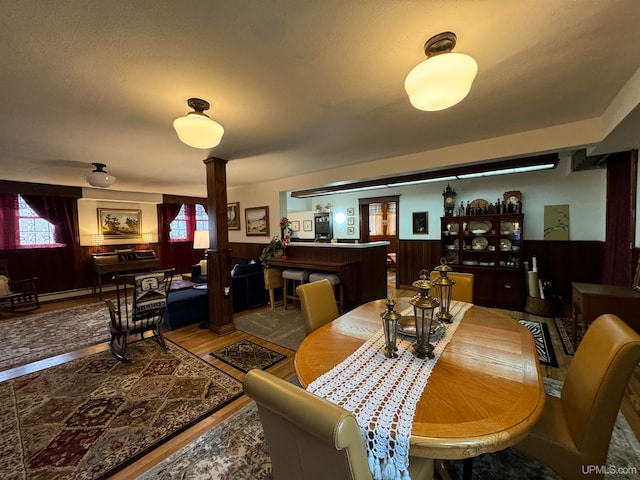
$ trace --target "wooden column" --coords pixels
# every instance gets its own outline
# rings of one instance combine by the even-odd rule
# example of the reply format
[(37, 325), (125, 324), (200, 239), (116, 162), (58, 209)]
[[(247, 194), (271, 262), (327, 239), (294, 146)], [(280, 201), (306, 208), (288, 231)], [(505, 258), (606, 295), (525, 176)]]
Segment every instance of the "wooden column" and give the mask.
[(209, 247), (207, 254), (209, 317), (209, 330), (214, 333), (223, 335), (233, 332), (235, 328), (233, 322), (233, 307), (231, 287), (231, 255), (228, 238), (227, 202), (226, 181), (226, 160), (211, 157), (203, 161), (206, 165), (207, 183), (207, 198), (209, 226)]

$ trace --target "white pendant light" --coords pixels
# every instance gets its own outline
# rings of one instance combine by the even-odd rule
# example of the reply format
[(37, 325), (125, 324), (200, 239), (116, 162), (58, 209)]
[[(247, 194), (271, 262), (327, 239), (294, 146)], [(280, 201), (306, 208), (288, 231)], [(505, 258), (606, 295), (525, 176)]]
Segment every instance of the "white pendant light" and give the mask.
[(451, 52), (455, 46), (457, 38), (453, 32), (445, 32), (434, 36), (427, 41), (424, 48), (427, 59), (413, 68), (406, 78), (405, 87), (411, 103), (417, 109), (427, 111), (436, 111), (448, 108), (458, 103), (466, 97), (476, 76), (478, 68), (476, 61), (471, 57), (465, 54)]
[(107, 173), (104, 169), (107, 165), (100, 163), (92, 163), (95, 168), (92, 172), (85, 177), (88, 183), (92, 186), (102, 188), (108, 188), (116, 181), (116, 177), (113, 176)]
[(224, 131), (223, 127), (218, 123), (210, 119), (204, 112), (210, 108), (209, 102), (196, 98), (189, 98), (187, 104), (195, 110), (190, 112), (185, 116), (177, 118), (173, 123), (174, 128), (180, 140), (184, 143), (195, 148), (204, 149), (216, 147), (221, 141)]

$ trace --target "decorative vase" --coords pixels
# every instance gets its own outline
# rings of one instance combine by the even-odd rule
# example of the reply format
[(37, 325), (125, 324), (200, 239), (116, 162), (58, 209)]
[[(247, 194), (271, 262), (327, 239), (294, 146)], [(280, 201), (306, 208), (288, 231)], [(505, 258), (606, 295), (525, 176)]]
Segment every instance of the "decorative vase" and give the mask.
[(276, 250), (273, 254), (273, 258), (278, 258), (276, 259), (282, 258), (284, 254), (283, 250)]

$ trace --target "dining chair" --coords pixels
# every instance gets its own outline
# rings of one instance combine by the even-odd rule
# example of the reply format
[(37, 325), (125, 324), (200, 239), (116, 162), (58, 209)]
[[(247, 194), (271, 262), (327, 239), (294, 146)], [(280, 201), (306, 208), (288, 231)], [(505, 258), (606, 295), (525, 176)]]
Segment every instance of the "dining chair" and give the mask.
[[(297, 479), (302, 480), (372, 480), (364, 444), (357, 421), (349, 411), (284, 380), (259, 369), (251, 369), (243, 379), (243, 388), (246, 395), (256, 401), (272, 465), (272, 479), (277, 480)], [(433, 460), (410, 456), (409, 471), (412, 480), (433, 479)]]
[(640, 336), (618, 317), (610, 313), (597, 318), (589, 327), (581, 342), (569, 367), (560, 397), (546, 396), (543, 413), (529, 433), (516, 447), (552, 469), (566, 479), (604, 478), (604, 473), (594, 467), (606, 465), (608, 449), (613, 428), (628, 381), (633, 371), (640, 361)]
[[(453, 272), (448, 272), (447, 276), (456, 282), (452, 289), (452, 300), (455, 300), (469, 303), (473, 303), (474, 299), (473, 295), (474, 275), (469, 273)], [(430, 280), (434, 280), (440, 276), (439, 272), (435, 270), (430, 272)]]
[(306, 335), (308, 335), (320, 327), (332, 321), (338, 317), (339, 313), (333, 287), (328, 280), (324, 279), (301, 285), (296, 288), (296, 292), (300, 298), (301, 308)]

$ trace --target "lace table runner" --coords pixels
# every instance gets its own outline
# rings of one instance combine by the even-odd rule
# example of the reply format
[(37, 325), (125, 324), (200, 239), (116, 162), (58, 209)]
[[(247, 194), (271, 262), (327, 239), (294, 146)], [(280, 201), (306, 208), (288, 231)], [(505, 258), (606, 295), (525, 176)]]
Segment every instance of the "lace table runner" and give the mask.
[[(451, 339), (465, 313), (473, 304), (452, 301), (450, 311), (453, 315), (452, 324), (447, 324), (445, 333), (429, 340), (434, 346), (434, 359), (420, 359), (415, 356), (412, 349), (414, 338), (398, 335), (398, 358), (390, 359), (384, 355), (385, 340), (382, 325), (379, 331), (355, 352), (331, 370), (308, 385), (307, 390), (351, 411), (357, 419), (366, 447), (370, 469), (375, 480), (408, 480), (409, 446), (412, 422), (416, 407), (433, 369), (444, 349)], [(413, 306), (400, 313), (409, 316), (413, 316)]]

